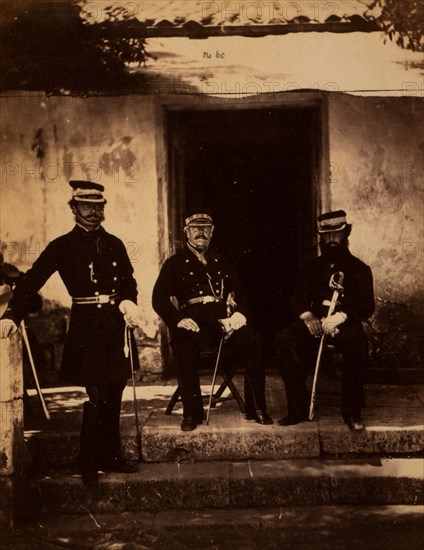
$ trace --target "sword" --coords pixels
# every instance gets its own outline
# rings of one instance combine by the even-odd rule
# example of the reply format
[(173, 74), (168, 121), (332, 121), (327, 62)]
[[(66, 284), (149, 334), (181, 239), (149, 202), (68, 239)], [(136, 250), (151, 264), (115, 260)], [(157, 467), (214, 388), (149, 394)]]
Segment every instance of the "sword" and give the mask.
[[(342, 285), (344, 277), (344, 273), (340, 271), (333, 274), (332, 275), (329, 282), (329, 286), (333, 291), (333, 293), (328, 310), (327, 317), (332, 315), (337, 305), (339, 296), (343, 291), (343, 287)], [(316, 388), (319, 369), (321, 361), (322, 353), (323, 352), (326, 334), (322, 334), (321, 338), (316, 363), (312, 387), (311, 394), (311, 399), (308, 418), (313, 421), (314, 413), (314, 409), (316, 398)]]
[(132, 377), (133, 397), (134, 412), (135, 416), (136, 433), (136, 437), (139, 461), (143, 460), (142, 459), (142, 444), (138, 413), (136, 390), (135, 376), (132, 345), (131, 344), (131, 328), (129, 325), (125, 325), (124, 342), (124, 354), (126, 358), (130, 358), (131, 373)]
[[(221, 355), (222, 346), (227, 337), (230, 337), (225, 333), (225, 329), (226, 328), (222, 327), (222, 333), (219, 344), (215, 365), (211, 387), (208, 408), (206, 421), (206, 425), (209, 425), (209, 421), (212, 405), (213, 396), (214, 388), (216, 380), (220, 357)], [(231, 316), (232, 311), (237, 305), (234, 299), (234, 292), (229, 292), (226, 303), (226, 310), (227, 318)]]
[(206, 421), (206, 425), (209, 425), (209, 419), (211, 411), (213, 396), (213, 392), (216, 380), (220, 357), (225, 335), (225, 330), (223, 326), (222, 329), (222, 334), (220, 340), (216, 359), (212, 382), (211, 387), (209, 401)]
[(22, 333), (23, 338), (27, 352), (32, 371), (36, 386), (37, 391), (42, 408), (46, 419), (51, 421), (51, 417), (46, 405), (41, 389), (38, 378), (33, 357), (29, 342), (25, 324), (23, 320), (20, 325)]

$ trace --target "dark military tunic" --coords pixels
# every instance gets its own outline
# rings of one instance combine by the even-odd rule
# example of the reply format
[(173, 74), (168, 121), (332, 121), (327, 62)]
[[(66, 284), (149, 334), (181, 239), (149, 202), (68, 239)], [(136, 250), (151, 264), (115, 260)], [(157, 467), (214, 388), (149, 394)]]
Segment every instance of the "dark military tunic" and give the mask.
[[(103, 227), (91, 232), (86, 231), (77, 225), (72, 231), (54, 240), (48, 245), (16, 288), (10, 306), (10, 310), (4, 316), (12, 319), (18, 324), (26, 313), (28, 297), (41, 288), (52, 274), (58, 271), (71, 297), (88, 297), (118, 294), (116, 299), (106, 304), (73, 304), (71, 313), (69, 329), (66, 338), (61, 367), (61, 378), (70, 383), (86, 386), (120, 382), (128, 379), (131, 375), (130, 363), (123, 353), (125, 322), (119, 308), (120, 301), (128, 299), (136, 303), (137, 297), (137, 285), (133, 275), (133, 269), (123, 242), (116, 237), (106, 232)], [(138, 358), (134, 341), (132, 337), (134, 367), (138, 369)]]
[[(206, 252), (205, 257), (208, 265), (203, 265), (189, 249), (186, 247), (165, 261), (153, 290), (153, 307), (171, 330), (175, 329), (179, 321), (188, 316), (187, 309), (183, 307), (189, 299), (201, 296), (215, 296), (222, 299), (217, 310), (217, 319), (226, 317), (225, 302), (229, 292), (234, 292), (237, 306), (233, 309), (247, 316), (247, 301), (246, 296), (238, 277), (230, 261), (220, 253), (210, 248)], [(177, 298), (180, 310), (176, 308), (170, 301), (170, 295)]]
[(347, 249), (333, 265), (323, 254), (309, 262), (301, 273), (292, 299), (293, 312), (296, 319), (305, 311), (310, 311), (319, 319), (327, 315), (328, 306), (323, 305), (323, 300), (330, 300), (333, 292), (329, 287), (329, 282), (332, 275), (340, 270), (344, 273), (343, 288), (343, 295), (340, 299), (340, 305), (335, 309), (346, 313), (349, 321), (364, 321), (370, 317), (374, 310), (373, 280), (370, 267), (354, 256)]

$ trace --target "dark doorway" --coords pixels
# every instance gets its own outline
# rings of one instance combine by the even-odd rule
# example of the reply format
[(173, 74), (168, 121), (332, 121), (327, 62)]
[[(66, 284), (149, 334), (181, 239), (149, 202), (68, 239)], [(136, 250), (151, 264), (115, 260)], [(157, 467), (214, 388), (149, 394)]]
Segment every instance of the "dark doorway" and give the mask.
[(300, 263), (311, 255), (314, 245), (313, 232), (315, 213), (314, 187), (318, 141), (318, 113), (316, 108), (273, 109), (182, 111), (168, 113), (168, 132), (170, 148), (171, 204), (173, 234), (171, 238), (176, 244), (184, 243), (181, 215), (185, 207), (201, 204), (210, 206), (214, 213), (215, 229), (213, 246), (231, 258), (248, 293), (251, 310), (249, 322), (258, 328), (269, 344), (277, 331), (289, 320), (289, 300)]

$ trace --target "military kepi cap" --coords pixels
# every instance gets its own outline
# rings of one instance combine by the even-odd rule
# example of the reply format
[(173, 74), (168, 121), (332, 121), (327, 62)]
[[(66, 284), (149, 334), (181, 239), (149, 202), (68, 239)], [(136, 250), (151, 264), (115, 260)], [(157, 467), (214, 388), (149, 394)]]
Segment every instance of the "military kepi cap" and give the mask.
[(321, 215), (317, 218), (318, 224), (318, 233), (322, 233), (338, 231), (342, 230), (347, 227), (346, 212), (342, 210), (338, 210), (325, 213)]
[(213, 224), (212, 214), (209, 208), (203, 207), (199, 207), (197, 208), (192, 208), (186, 211), (184, 215), (184, 222), (185, 226), (212, 226)]
[(105, 204), (107, 201), (103, 196), (104, 186), (100, 184), (88, 181), (72, 180), (69, 183), (73, 190), (72, 193), (72, 197), (74, 200), (82, 202), (99, 203)]

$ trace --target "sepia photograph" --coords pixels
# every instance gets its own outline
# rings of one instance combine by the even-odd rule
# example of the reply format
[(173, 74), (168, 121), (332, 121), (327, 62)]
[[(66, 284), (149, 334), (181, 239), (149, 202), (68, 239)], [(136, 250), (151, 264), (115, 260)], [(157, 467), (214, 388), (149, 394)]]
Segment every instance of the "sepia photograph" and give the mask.
[(0, 549), (13, 550), (64, 548), (85, 550), (419, 550), (424, 538), (424, 199), (424, 0), (0, 0)]

